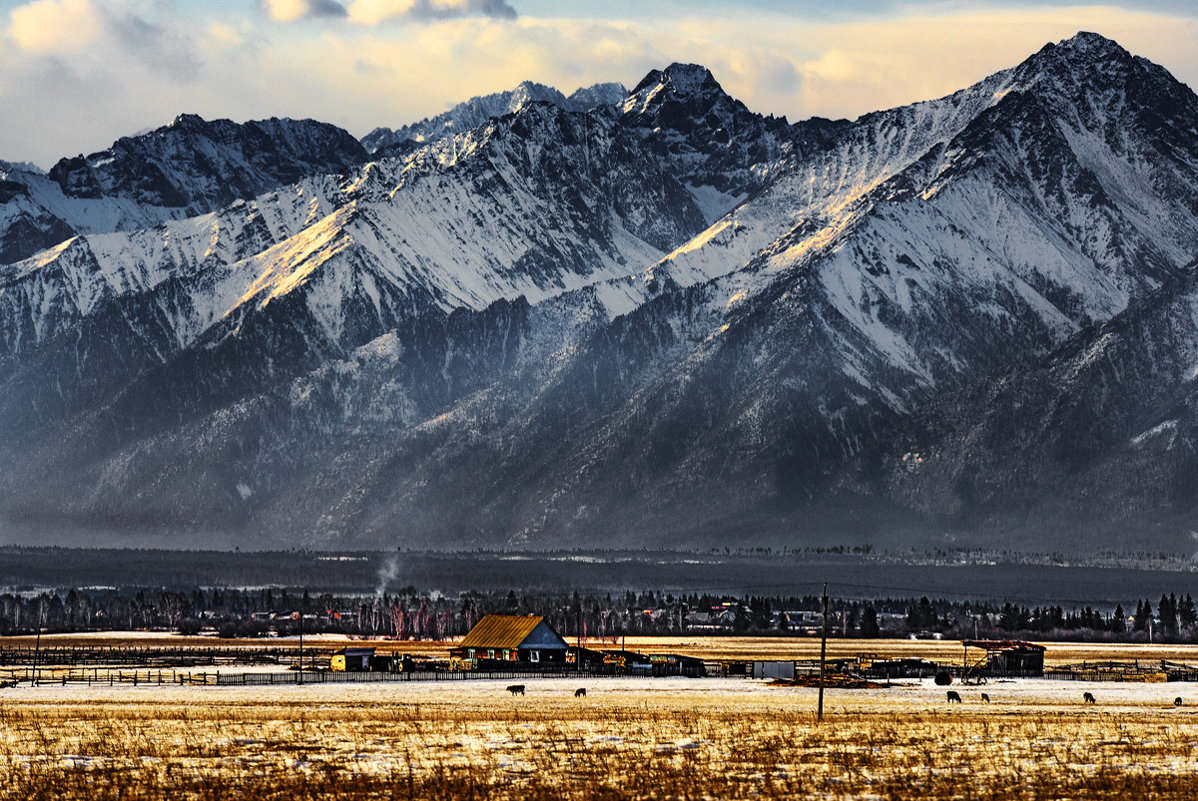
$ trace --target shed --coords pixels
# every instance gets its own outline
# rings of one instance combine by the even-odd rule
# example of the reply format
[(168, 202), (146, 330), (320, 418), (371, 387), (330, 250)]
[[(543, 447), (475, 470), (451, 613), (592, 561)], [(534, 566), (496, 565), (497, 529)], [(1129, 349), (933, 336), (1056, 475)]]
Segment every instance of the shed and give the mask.
[(334, 652), (330, 661), (330, 669), (334, 671), (342, 671), (361, 672), (371, 670), (371, 663), (375, 653), (375, 647), (345, 647)]
[(460, 642), (451, 649), (451, 656), (471, 661), (477, 664), (491, 662), (518, 663), (526, 665), (565, 665), (568, 646), (565, 640), (540, 616), (517, 616), (492, 614), (484, 616)]
[(653, 666), (648, 656), (638, 652), (621, 649), (603, 650), (604, 658), (604, 665), (614, 667), (614, 672), (631, 675), (652, 675)]
[(651, 654), (650, 659), (653, 675), (658, 676), (667, 676), (678, 675), (695, 678), (703, 677), (707, 675), (706, 665), (701, 659), (691, 656), (676, 654)]
[(967, 667), (967, 675), (981, 673), (992, 676), (1027, 676), (1040, 677), (1044, 675), (1044, 663), (1045, 647), (1031, 642), (1012, 640), (968, 640), (963, 643), (965, 651), (965, 664), (969, 666), (969, 648), (984, 649), (985, 657), (971, 667)]

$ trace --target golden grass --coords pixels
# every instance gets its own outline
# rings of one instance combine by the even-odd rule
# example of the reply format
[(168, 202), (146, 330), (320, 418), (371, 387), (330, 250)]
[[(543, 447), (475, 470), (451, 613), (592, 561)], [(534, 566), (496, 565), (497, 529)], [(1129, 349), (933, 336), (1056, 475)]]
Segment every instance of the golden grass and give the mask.
[(483, 682), (419, 688), (287, 688), (247, 691), (225, 689), (9, 692), (0, 698), (0, 798), (197, 799), (240, 798), (289, 799), (378, 798), (433, 799), (801, 798), (815, 796), (834, 798), (1194, 798), (1198, 791), (1198, 715), (1132, 699), (1116, 706), (1084, 707), (1056, 696), (1015, 695), (1014, 685), (991, 688), (997, 703), (982, 706), (969, 691), (966, 705), (946, 707), (939, 689), (914, 687), (838, 693), (830, 699), (824, 723), (814, 720), (814, 690), (770, 689), (743, 680), (590, 682), (588, 698), (574, 699), (571, 681), (530, 681), (528, 697), (510, 697), (500, 683)]

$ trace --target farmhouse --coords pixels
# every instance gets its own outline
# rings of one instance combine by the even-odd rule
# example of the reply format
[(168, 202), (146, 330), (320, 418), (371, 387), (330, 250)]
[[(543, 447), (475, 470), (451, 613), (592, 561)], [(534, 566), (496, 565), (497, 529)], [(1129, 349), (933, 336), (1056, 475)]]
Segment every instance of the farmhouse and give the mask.
[(514, 663), (523, 666), (565, 666), (569, 647), (564, 639), (540, 616), (516, 616), (491, 614), (484, 616), (458, 644), (451, 649), (451, 656), (474, 663), (478, 667), (496, 666), (494, 663), (505, 663), (505, 668)]

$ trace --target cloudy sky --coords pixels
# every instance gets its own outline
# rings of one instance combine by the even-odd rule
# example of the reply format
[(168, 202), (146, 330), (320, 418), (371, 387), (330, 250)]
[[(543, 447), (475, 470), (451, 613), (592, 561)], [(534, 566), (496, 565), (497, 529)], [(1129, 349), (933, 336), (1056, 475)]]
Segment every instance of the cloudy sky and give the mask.
[(528, 78), (566, 91), (603, 80), (632, 85), (650, 69), (680, 60), (709, 65), (724, 88), (758, 111), (799, 119), (814, 115), (842, 117), (946, 94), (1082, 29), (1096, 31), (1165, 66), (1190, 86), (1198, 86), (1198, 4), (1190, 0), (1131, 0), (1103, 5), (986, 0), (925, 2), (790, 0), (219, 0), (0, 0), (0, 159), (50, 166), (59, 157), (103, 149), (117, 137), (165, 124), (182, 112), (242, 121), (272, 116), (311, 117), (341, 125), (359, 137), (378, 125), (393, 127), (428, 116), (471, 96), (507, 89)]

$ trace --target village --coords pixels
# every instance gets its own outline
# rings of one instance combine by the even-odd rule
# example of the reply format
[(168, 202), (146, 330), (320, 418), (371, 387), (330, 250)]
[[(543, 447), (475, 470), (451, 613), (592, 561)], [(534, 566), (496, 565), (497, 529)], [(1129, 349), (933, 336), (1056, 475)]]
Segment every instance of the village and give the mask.
[[(1064, 644), (1060, 647), (1016, 639), (972, 639), (836, 640), (825, 658), (827, 642), (816, 639), (635, 637), (615, 642), (563, 637), (542, 615), (484, 615), (463, 638), (441, 642), (356, 638), (327, 635), (252, 641), (197, 637), (114, 636), (106, 638), (41, 635), (0, 639), (0, 685), (7, 687), (55, 685), (262, 685), (493, 680), (713, 677), (769, 680), (799, 686), (869, 687), (874, 682), (927, 679), (938, 685), (978, 685), (1006, 679), (1046, 679), (1113, 682), (1198, 682), (1198, 651), (1184, 645), (1157, 652), (1127, 649), (1135, 658), (1121, 658), (1107, 647), (1104, 658), (1045, 660), (1051, 649), (1085, 656), (1084, 645)], [(1105, 654), (1100, 646), (1094, 646), (1095, 657)]]

